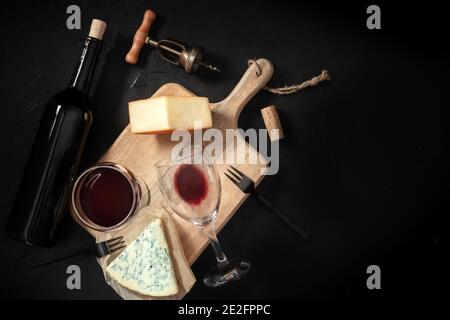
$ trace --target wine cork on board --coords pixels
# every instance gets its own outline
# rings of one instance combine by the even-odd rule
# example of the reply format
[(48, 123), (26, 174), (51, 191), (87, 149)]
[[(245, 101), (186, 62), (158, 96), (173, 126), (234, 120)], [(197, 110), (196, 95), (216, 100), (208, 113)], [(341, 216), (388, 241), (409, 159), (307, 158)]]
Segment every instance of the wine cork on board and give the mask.
[(93, 19), (91, 24), (90, 31), (88, 36), (94, 38), (101, 40), (102, 40), (104, 33), (106, 29), (107, 24), (103, 21), (98, 19)]
[[(278, 114), (275, 106), (273, 105), (261, 109), (262, 116), (266, 127), (268, 131), (269, 137), (271, 141), (275, 141), (280, 140), (284, 138), (284, 134)], [(279, 130), (274, 130), (274, 129), (278, 129)]]

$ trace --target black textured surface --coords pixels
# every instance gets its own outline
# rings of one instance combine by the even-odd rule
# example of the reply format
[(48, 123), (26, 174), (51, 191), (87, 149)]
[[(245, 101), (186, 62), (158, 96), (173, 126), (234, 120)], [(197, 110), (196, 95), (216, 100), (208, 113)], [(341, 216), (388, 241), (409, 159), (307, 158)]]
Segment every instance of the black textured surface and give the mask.
[[(442, 168), (446, 119), (443, 112), (448, 106), (449, 65), (447, 44), (449, 39), (448, 6), (426, 3), (404, 2), (395, 6), (382, 3), (382, 30), (370, 31), (365, 27), (367, 2), (349, 5), (317, 3), (218, 1), (105, 1), (37, 1), (3, 5), (0, 13), (2, 29), (1, 76), (2, 115), (0, 129), (0, 147), (2, 151), (0, 228), (0, 296), (7, 298), (115, 299), (120, 298), (106, 285), (94, 257), (76, 260), (82, 271), (82, 290), (66, 290), (66, 265), (55, 266), (38, 275), (28, 275), (24, 270), (31, 265), (62, 255), (93, 240), (69, 218), (64, 220), (58, 244), (53, 249), (31, 248), (5, 238), (4, 228), (45, 103), (50, 96), (67, 85), (92, 18), (103, 18), (108, 24), (93, 101), (95, 121), (83, 159), (83, 167), (91, 164), (102, 154), (128, 122), (127, 101), (149, 96), (165, 82), (177, 82), (212, 101), (221, 100), (234, 86), (246, 68), (247, 59), (257, 57), (269, 58), (276, 68), (271, 85), (284, 85), (308, 79), (325, 68), (331, 72), (333, 80), (292, 96), (280, 97), (261, 91), (245, 108), (239, 122), (242, 128), (264, 128), (259, 109), (272, 103), (277, 106), (287, 136), (280, 146), (281, 166), (279, 174), (264, 179), (260, 192), (314, 235), (311, 242), (303, 242), (254, 200), (247, 201), (219, 235), (226, 250), (231, 256), (246, 256), (254, 265), (248, 277), (225, 288), (211, 289), (204, 287), (200, 279), (186, 299), (239, 298), (412, 297), (448, 296), (448, 208), (441, 189), (447, 184), (442, 178), (448, 171)], [(222, 67), (224, 73), (190, 75), (161, 61), (153, 49), (146, 48), (138, 66), (129, 66), (123, 61), (134, 33), (148, 4), (160, 15), (151, 34), (158, 38), (173, 37), (190, 44), (204, 46), (212, 62)], [(366, 267), (372, 264), (380, 265), (382, 273), (382, 290), (369, 292), (366, 287)], [(82, 8), (82, 30), (70, 31), (66, 28), (66, 7), (76, 3)], [(199, 280), (215, 260), (209, 248), (192, 267)], [(139, 73), (144, 73), (138, 86), (129, 88)]]

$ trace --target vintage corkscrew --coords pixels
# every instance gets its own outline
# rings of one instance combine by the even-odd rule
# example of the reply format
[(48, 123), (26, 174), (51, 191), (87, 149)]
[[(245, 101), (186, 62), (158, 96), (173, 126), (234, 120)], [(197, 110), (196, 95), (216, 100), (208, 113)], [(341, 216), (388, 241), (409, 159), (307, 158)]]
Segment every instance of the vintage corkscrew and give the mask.
[(138, 60), (140, 52), (145, 44), (150, 45), (156, 48), (160, 57), (164, 60), (174, 65), (181, 66), (187, 73), (195, 72), (199, 67), (203, 67), (213, 71), (220, 72), (219, 68), (203, 62), (203, 53), (201, 49), (196, 47), (190, 48), (176, 41), (170, 40), (163, 40), (157, 41), (152, 39), (148, 36), (150, 28), (156, 18), (156, 14), (151, 10), (146, 10), (144, 16), (142, 23), (138, 30), (136, 32), (134, 37), (132, 46), (125, 59), (128, 64), (136, 64)]

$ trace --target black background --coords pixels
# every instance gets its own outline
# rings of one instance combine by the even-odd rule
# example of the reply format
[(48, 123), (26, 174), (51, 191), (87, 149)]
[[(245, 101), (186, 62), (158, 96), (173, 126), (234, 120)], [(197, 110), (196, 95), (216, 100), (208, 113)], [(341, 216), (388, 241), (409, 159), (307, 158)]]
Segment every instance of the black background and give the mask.
[[(266, 57), (275, 65), (275, 72), (270, 84), (274, 86), (301, 82), (328, 68), (333, 80), (291, 96), (279, 97), (262, 91), (245, 108), (238, 123), (243, 128), (264, 128), (259, 109), (272, 103), (277, 106), (287, 136), (280, 144), (281, 167), (279, 174), (264, 179), (260, 190), (278, 207), (313, 234), (313, 240), (305, 243), (251, 198), (244, 204), (219, 235), (229, 255), (247, 257), (254, 264), (251, 273), (241, 281), (220, 289), (207, 288), (198, 281), (186, 299), (247, 298), (268, 298), (423, 297), (449, 297), (448, 230), (448, 208), (443, 191), (447, 170), (443, 168), (444, 137), (447, 120), (444, 111), (449, 105), (449, 7), (435, 2), (399, 2), (395, 5), (374, 1), (381, 7), (382, 30), (368, 30), (366, 9), (373, 1), (349, 4), (308, 1), (88, 1), (17, 1), (13, 4), (2, 4), (0, 25), (2, 34), (1, 67), (1, 102), (0, 149), (2, 153), (0, 231), (0, 295), (5, 298), (119, 299), (106, 284), (94, 258), (76, 260), (82, 271), (82, 290), (69, 291), (66, 287), (66, 265), (56, 266), (36, 275), (26, 274), (27, 267), (65, 254), (91, 242), (91, 238), (68, 217), (63, 223), (59, 241), (53, 249), (31, 248), (6, 238), (4, 227), (46, 102), (50, 96), (67, 85), (80, 52), (81, 41), (86, 35), (92, 18), (104, 19), (108, 24), (93, 97), (95, 123), (83, 159), (83, 167), (95, 162), (128, 123), (127, 102), (149, 96), (164, 83), (177, 82), (212, 101), (219, 101), (229, 93), (245, 70), (249, 58)], [(204, 73), (191, 75), (160, 60), (153, 48), (146, 48), (137, 66), (126, 65), (124, 58), (144, 11), (148, 6), (159, 14), (151, 33), (156, 38), (176, 38), (189, 44), (203, 46), (209, 55), (209, 60), (225, 70), (220, 75)], [(82, 30), (69, 31), (66, 27), (66, 7), (71, 4), (80, 5), (82, 13)], [(366, 289), (366, 267), (373, 264), (381, 266), (381, 290)], [(209, 248), (192, 267), (198, 280), (215, 261)], [(129, 88), (139, 72), (145, 72), (144, 80), (139, 87)]]

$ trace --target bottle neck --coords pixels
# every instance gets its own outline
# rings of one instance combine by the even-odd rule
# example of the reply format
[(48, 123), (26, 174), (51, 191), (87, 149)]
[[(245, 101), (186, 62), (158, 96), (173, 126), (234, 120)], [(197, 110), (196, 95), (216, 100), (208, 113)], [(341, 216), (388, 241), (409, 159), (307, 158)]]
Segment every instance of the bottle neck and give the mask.
[(76, 69), (70, 83), (70, 87), (73, 87), (84, 93), (88, 94), (92, 76), (95, 70), (97, 58), (101, 49), (102, 42), (98, 39), (90, 37), (87, 37), (84, 42), (82, 48), (82, 53), (80, 58)]

